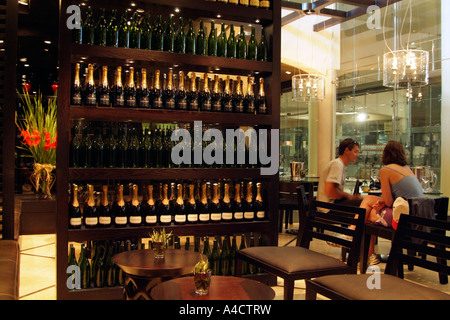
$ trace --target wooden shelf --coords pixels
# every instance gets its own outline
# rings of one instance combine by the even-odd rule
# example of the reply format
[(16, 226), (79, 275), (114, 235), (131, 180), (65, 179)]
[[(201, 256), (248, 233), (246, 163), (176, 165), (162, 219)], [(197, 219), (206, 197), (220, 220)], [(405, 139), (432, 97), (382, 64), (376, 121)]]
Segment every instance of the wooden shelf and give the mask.
[(241, 222), (198, 224), (172, 225), (168, 226), (147, 226), (137, 227), (111, 228), (81, 229), (68, 231), (69, 235), (68, 237), (69, 241), (80, 242), (92, 240), (108, 240), (130, 238), (146, 238), (153, 229), (158, 229), (165, 228), (167, 232), (171, 231), (178, 236), (214, 235), (220, 235), (244, 233), (251, 231), (254, 232), (268, 232), (271, 227), (270, 221), (266, 220), (262, 221)]
[(210, 72), (245, 76), (252, 75), (263, 75), (271, 72), (273, 64), (269, 62), (254, 61), (250, 60), (197, 55), (174, 53), (150, 50), (109, 47), (72, 44), (72, 62), (86, 61), (103, 65), (116, 66), (130, 65), (136, 68), (143, 67), (151, 67), (164, 70), (170, 68), (177, 70), (200, 72)]
[(174, 180), (183, 179), (187, 180), (206, 179), (220, 179), (224, 178), (235, 179), (243, 179), (245, 178), (260, 179), (268, 178), (268, 176), (260, 176), (260, 169), (238, 168), (69, 168), (69, 178), (72, 180), (125, 180), (129, 181), (152, 180)]
[(103, 121), (120, 122), (148, 122), (155, 123), (159, 122), (178, 123), (194, 123), (194, 121), (202, 121), (203, 124), (213, 124), (219, 122), (224, 125), (230, 125), (235, 126), (244, 125), (271, 125), (272, 115), (252, 114), (242, 114), (219, 112), (188, 111), (172, 110), (141, 109), (135, 108), (122, 108), (100, 107), (70, 106), (70, 120), (77, 120)]

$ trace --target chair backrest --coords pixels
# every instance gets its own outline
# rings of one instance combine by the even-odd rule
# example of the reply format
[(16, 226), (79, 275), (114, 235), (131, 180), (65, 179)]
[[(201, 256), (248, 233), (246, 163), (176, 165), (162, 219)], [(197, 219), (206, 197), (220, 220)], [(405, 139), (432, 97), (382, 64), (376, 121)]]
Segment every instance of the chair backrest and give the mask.
[[(450, 229), (450, 222), (430, 219), (409, 215), (401, 215), (397, 229), (394, 238), (385, 271), (388, 274), (397, 275), (398, 267), (405, 264), (418, 266), (444, 274), (450, 275), (450, 266), (447, 266), (447, 262), (450, 258), (450, 237), (446, 234)], [(420, 257), (408, 255), (407, 250), (411, 250), (418, 253)], [(423, 230), (443, 230), (438, 233)], [(426, 255), (426, 260), (421, 256)]]
[[(305, 193), (304, 186), (298, 187), (299, 215), (300, 221), (297, 241), (297, 245), (307, 248), (309, 248), (310, 241), (314, 238), (323, 240), (349, 249), (349, 254), (347, 263), (355, 273), (359, 259), (365, 220), (365, 209), (363, 208), (336, 204), (307, 199)], [(308, 202), (312, 204), (309, 207)]]
[(297, 189), (298, 185), (294, 183), (286, 182), (280, 182), (279, 185), (279, 198), (282, 199), (290, 199), (297, 200)]

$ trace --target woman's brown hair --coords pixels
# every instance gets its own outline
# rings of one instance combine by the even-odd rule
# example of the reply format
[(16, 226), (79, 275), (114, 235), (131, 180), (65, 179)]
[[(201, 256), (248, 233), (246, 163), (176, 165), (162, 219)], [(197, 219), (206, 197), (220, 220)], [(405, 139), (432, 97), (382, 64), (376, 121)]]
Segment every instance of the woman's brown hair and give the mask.
[(388, 165), (393, 163), (398, 165), (403, 166), (407, 165), (407, 160), (405, 152), (403, 145), (399, 142), (395, 141), (389, 141), (385, 147), (381, 160), (384, 165)]

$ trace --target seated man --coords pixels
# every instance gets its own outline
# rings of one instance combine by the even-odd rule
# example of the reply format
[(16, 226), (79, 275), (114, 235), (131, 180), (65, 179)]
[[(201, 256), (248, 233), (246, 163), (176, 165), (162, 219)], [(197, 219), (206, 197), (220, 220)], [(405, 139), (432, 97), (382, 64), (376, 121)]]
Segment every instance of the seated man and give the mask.
[(339, 146), (339, 157), (329, 162), (323, 171), (320, 177), (317, 196), (318, 201), (347, 205), (354, 206), (360, 206), (363, 197), (359, 194), (354, 195), (344, 192), (344, 186), (346, 175), (346, 169), (347, 165), (355, 161), (359, 156), (359, 143), (353, 139), (349, 138), (342, 141)]

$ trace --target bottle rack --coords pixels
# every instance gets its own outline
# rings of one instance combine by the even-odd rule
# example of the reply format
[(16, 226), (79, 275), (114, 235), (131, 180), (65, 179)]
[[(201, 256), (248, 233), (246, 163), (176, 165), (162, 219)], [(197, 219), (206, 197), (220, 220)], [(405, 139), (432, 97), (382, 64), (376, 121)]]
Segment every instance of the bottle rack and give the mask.
[[(69, 291), (66, 285), (67, 277), (68, 243), (97, 240), (108, 240), (144, 237), (155, 227), (131, 227), (104, 230), (100, 229), (68, 230), (68, 186), (72, 181), (129, 180), (157, 180), (180, 179), (187, 180), (210, 179), (258, 179), (266, 190), (278, 190), (278, 174), (271, 176), (262, 176), (259, 169), (233, 168), (69, 168), (69, 148), (71, 123), (76, 120), (122, 122), (126, 121), (159, 123), (188, 122), (201, 121), (205, 123), (217, 123), (236, 126), (261, 126), (271, 129), (279, 129), (280, 96), (281, 48), (281, 0), (272, 1), (270, 10), (240, 6), (238, 11), (234, 5), (200, 0), (146, 0), (138, 1), (138, 5), (146, 11), (157, 12), (171, 12), (176, 7), (180, 8), (182, 17), (205, 20), (209, 18), (218, 20), (217, 13), (221, 14), (221, 19), (238, 23), (255, 23), (256, 18), (265, 28), (272, 62), (266, 62), (172, 53), (149, 50), (93, 46), (80, 44), (72, 44), (71, 32), (66, 25), (67, 18), (66, 9), (70, 4), (79, 4), (78, 1), (62, 0), (60, 11), (60, 65), (58, 101), (58, 139), (56, 179), (57, 213), (57, 299), (122, 299), (122, 289), (117, 287)], [(269, 114), (245, 114), (189, 111), (72, 106), (70, 100), (72, 77), (72, 65), (82, 58), (88, 62), (111, 66), (124, 65), (127, 60), (133, 60), (135, 69), (142, 66), (150, 68), (166, 69), (176, 64), (180, 70), (248, 76), (250, 74), (265, 78), (265, 88)], [(172, 230), (176, 236), (192, 236), (221, 235), (253, 232), (261, 234), (264, 245), (278, 245), (278, 192), (267, 192), (268, 207), (266, 220), (248, 222), (165, 226), (166, 230)], [(125, 10), (125, 4), (120, 1), (97, 1), (94, 5), (99, 8)]]

